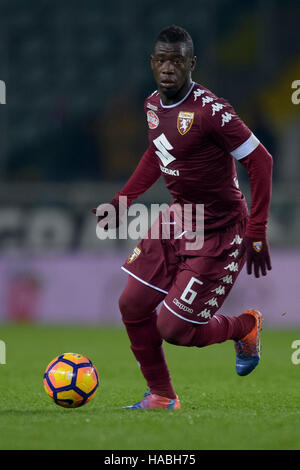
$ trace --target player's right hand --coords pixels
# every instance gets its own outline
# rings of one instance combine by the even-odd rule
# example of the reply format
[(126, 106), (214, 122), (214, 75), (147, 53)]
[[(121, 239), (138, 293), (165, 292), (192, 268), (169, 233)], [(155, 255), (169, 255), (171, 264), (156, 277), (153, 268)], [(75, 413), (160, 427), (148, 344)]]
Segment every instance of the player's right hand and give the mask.
[[(121, 216), (120, 212), (120, 205), (118, 200), (114, 199), (109, 203), (100, 205), (96, 208), (92, 209), (92, 212), (97, 215), (97, 222), (100, 228), (102, 228), (105, 230), (119, 228)], [(121, 211), (123, 214), (123, 209)]]

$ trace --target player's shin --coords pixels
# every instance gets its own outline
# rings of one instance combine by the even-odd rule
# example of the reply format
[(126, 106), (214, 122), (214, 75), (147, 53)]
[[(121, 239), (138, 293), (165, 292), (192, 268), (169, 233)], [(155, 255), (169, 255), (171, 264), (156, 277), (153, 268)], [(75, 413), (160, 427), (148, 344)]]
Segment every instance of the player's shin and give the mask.
[[(143, 296), (144, 301), (134, 303), (133, 299), (138, 297), (132, 296), (133, 291), (127, 287), (120, 298), (119, 304), (123, 322), (130, 340), (131, 345), (131, 349), (140, 367), (142, 373), (146, 381), (151, 392), (152, 393), (172, 399), (176, 397), (176, 395), (171, 384), (171, 380), (164, 353), (162, 343), (162, 339), (157, 328), (157, 318), (156, 311), (149, 308), (147, 312), (145, 307), (147, 296)], [(136, 295), (139, 292), (135, 291)]]
[(131, 349), (140, 367), (142, 374), (146, 380), (151, 393), (170, 398), (176, 398), (176, 395), (171, 384), (171, 380), (162, 345), (162, 340), (158, 332), (156, 325), (156, 314), (154, 311), (151, 316), (141, 321), (133, 322), (129, 322), (123, 319), (131, 345)]

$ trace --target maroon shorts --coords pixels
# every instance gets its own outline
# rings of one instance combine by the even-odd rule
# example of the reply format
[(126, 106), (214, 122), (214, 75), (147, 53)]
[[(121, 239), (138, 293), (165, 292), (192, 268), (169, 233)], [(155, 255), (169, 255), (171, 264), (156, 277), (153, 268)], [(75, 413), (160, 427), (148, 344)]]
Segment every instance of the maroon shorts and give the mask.
[(137, 246), (122, 267), (123, 270), (141, 282), (162, 293), (164, 297), (164, 305), (170, 312), (187, 321), (198, 324), (207, 323), (223, 304), (245, 262), (245, 254), (239, 261), (237, 258), (246, 227), (247, 217), (223, 229), (205, 235), (203, 246), (200, 250), (192, 251), (186, 251), (186, 240), (184, 235), (178, 239), (156, 239), (144, 238)]

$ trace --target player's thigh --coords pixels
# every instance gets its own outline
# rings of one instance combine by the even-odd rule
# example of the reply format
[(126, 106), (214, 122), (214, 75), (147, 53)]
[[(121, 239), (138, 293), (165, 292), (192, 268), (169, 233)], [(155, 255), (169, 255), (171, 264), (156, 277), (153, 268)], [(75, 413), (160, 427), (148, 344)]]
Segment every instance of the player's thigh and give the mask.
[(120, 309), (124, 320), (131, 321), (138, 319), (144, 318), (154, 311), (167, 294), (177, 272), (177, 267), (179, 260), (169, 240), (153, 239), (149, 237), (143, 239), (133, 251), (121, 268), (129, 274), (128, 283), (121, 296), (119, 303)]
[(156, 290), (135, 279), (133, 276), (129, 275), (127, 284), (120, 297), (119, 302), (119, 307), (124, 321), (138, 321), (149, 316), (163, 300), (166, 294)]
[(245, 262), (245, 256), (238, 260), (232, 260), (229, 253), (229, 257), (211, 258), (199, 258), (198, 263), (194, 259), (193, 267), (198, 269), (189, 269), (188, 263), (185, 269), (179, 271), (172, 286), (164, 300), (164, 304), (167, 309), (177, 317), (194, 324), (206, 324), (221, 307), (231, 290)]

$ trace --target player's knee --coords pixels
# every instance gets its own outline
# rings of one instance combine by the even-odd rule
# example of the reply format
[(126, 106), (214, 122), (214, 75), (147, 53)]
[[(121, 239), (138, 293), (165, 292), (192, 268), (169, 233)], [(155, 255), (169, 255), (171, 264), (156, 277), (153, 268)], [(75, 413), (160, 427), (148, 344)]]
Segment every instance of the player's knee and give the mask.
[(153, 309), (151, 305), (148, 305), (144, 298), (142, 298), (134, 293), (129, 292), (125, 288), (125, 290), (121, 295), (119, 299), (119, 307), (121, 314), (123, 323), (128, 323), (132, 322), (133, 323), (143, 321), (153, 315)]
[(190, 346), (192, 341), (193, 333), (193, 327), (185, 321), (175, 317), (175, 316), (167, 311), (163, 305), (157, 321), (157, 327), (162, 338), (162, 339), (171, 344), (182, 346)]
[(137, 304), (136, 300), (126, 292), (123, 292), (120, 297), (119, 300), (119, 307), (122, 317), (123, 322), (136, 320), (139, 312), (140, 308)]

